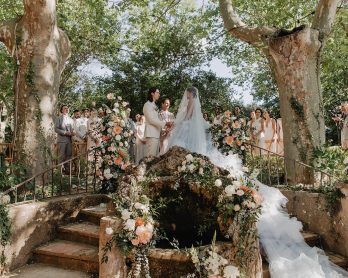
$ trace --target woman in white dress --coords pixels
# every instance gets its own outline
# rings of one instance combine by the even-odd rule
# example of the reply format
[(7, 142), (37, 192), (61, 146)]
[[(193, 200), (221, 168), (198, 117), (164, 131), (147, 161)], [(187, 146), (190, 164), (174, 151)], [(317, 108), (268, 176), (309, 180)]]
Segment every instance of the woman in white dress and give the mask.
[(277, 154), (282, 155), (284, 155), (284, 149), (283, 134), (282, 119), (280, 118), (278, 118), (276, 122), (277, 126)]
[(276, 129), (276, 122), (271, 116), (269, 111), (264, 111), (263, 115), (264, 119), (264, 148), (269, 151), (275, 153), (276, 153), (276, 134), (277, 136)]
[(256, 144), (255, 145), (261, 148), (264, 148), (264, 121), (262, 115), (262, 110), (261, 108), (257, 108), (255, 111), (255, 120), (251, 122), (252, 141)]
[[(278, 278), (331, 278), (348, 277), (348, 272), (330, 263), (327, 257), (320, 250), (311, 247), (306, 244), (300, 232), (302, 228), (301, 223), (294, 218), (290, 218), (285, 209), (287, 200), (277, 188), (272, 188), (255, 181), (259, 187), (260, 192), (264, 198), (261, 215), (257, 224), (260, 240), (268, 258), (271, 276)], [(187, 89), (181, 102), (175, 123), (172, 140), (170, 140), (170, 146), (177, 145), (185, 148), (192, 152), (196, 152), (208, 156), (213, 163), (230, 171), (231, 175), (238, 177), (242, 176), (240, 159), (235, 155), (231, 155), (225, 156), (219, 153), (212, 143), (211, 137), (207, 136), (205, 132), (206, 125), (201, 112), (200, 103), (197, 89), (193, 87)]]
[(136, 120), (137, 120), (136, 125), (136, 129), (135, 134), (136, 138), (135, 149), (136, 149), (135, 156), (135, 164), (138, 165), (140, 160), (144, 158), (145, 152), (144, 153), (145, 149), (146, 140), (144, 136), (145, 134), (145, 117), (142, 115), (137, 115)]

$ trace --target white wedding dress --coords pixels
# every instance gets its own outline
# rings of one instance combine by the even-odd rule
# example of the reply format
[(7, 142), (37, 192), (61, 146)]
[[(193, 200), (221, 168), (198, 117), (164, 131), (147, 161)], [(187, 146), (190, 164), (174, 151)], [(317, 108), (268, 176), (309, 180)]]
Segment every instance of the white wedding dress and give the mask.
[[(258, 231), (261, 243), (267, 255), (271, 277), (274, 278), (329, 278), (348, 277), (348, 272), (330, 262), (320, 249), (311, 247), (306, 244), (300, 232), (303, 224), (293, 217), (291, 219), (286, 211), (285, 206), (287, 199), (278, 189), (270, 187), (255, 181), (264, 199), (261, 215), (257, 224)], [(199, 153), (208, 156), (213, 163), (230, 171), (231, 175), (238, 177), (243, 174), (241, 161), (237, 155), (223, 156), (213, 145), (210, 136), (206, 133), (207, 125), (202, 115), (199, 94), (194, 98), (192, 116), (187, 117), (187, 93), (185, 92), (180, 105), (171, 137), (169, 141), (169, 147), (176, 145), (188, 149), (189, 151)]]

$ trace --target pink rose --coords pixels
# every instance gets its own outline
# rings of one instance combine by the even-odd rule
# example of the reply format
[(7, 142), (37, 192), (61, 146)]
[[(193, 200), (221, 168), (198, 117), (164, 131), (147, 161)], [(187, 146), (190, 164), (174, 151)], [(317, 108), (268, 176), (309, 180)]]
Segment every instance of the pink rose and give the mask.
[(148, 243), (151, 240), (152, 236), (152, 231), (146, 227), (142, 225), (142, 226), (137, 227), (136, 232), (135, 232), (138, 237), (139, 241), (139, 243), (144, 244)]
[(132, 239), (131, 242), (134, 246), (138, 246), (139, 244), (139, 240), (137, 237), (136, 239)]

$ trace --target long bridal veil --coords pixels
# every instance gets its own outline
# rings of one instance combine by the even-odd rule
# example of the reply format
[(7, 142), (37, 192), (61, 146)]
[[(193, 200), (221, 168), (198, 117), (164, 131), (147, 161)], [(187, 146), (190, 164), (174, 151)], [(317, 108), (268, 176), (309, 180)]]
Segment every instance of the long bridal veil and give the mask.
[[(302, 224), (294, 217), (290, 218), (285, 208), (287, 199), (278, 189), (267, 186), (256, 181), (260, 191), (264, 198), (262, 208), (262, 212), (257, 225), (261, 243), (267, 255), (271, 276), (273, 278), (329, 278), (348, 277), (348, 272), (330, 262), (320, 249), (311, 247), (306, 244), (300, 232), (302, 229)], [(169, 142), (169, 147), (176, 145), (188, 149), (188, 150), (208, 156), (213, 163), (230, 171), (231, 175), (238, 177), (242, 175), (242, 165), (241, 161), (237, 155), (233, 155), (223, 156), (214, 146), (210, 134), (206, 132), (208, 127), (203, 117), (198, 91), (195, 87), (194, 94), (192, 116), (188, 117), (188, 92), (193, 88), (188, 88), (185, 92), (181, 101)]]

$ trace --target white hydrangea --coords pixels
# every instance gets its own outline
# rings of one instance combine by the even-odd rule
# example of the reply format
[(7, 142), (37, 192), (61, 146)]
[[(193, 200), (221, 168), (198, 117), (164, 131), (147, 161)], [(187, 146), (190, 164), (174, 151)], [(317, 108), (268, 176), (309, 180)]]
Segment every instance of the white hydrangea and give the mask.
[(127, 220), (129, 219), (132, 214), (132, 212), (131, 212), (126, 209), (124, 209), (121, 213), (121, 218), (126, 221)]
[(125, 222), (124, 227), (125, 229), (129, 231), (134, 231), (135, 227), (135, 225), (136, 221), (133, 219), (129, 219)]
[(227, 265), (224, 269), (224, 276), (222, 277), (227, 278), (237, 278), (240, 274), (239, 269), (236, 267), (231, 265)]
[(191, 154), (187, 154), (189, 155), (186, 155), (186, 161), (188, 162), (192, 162), (194, 158)]
[(228, 185), (224, 190), (227, 196), (230, 197), (234, 194), (236, 193), (236, 187), (233, 185)]

